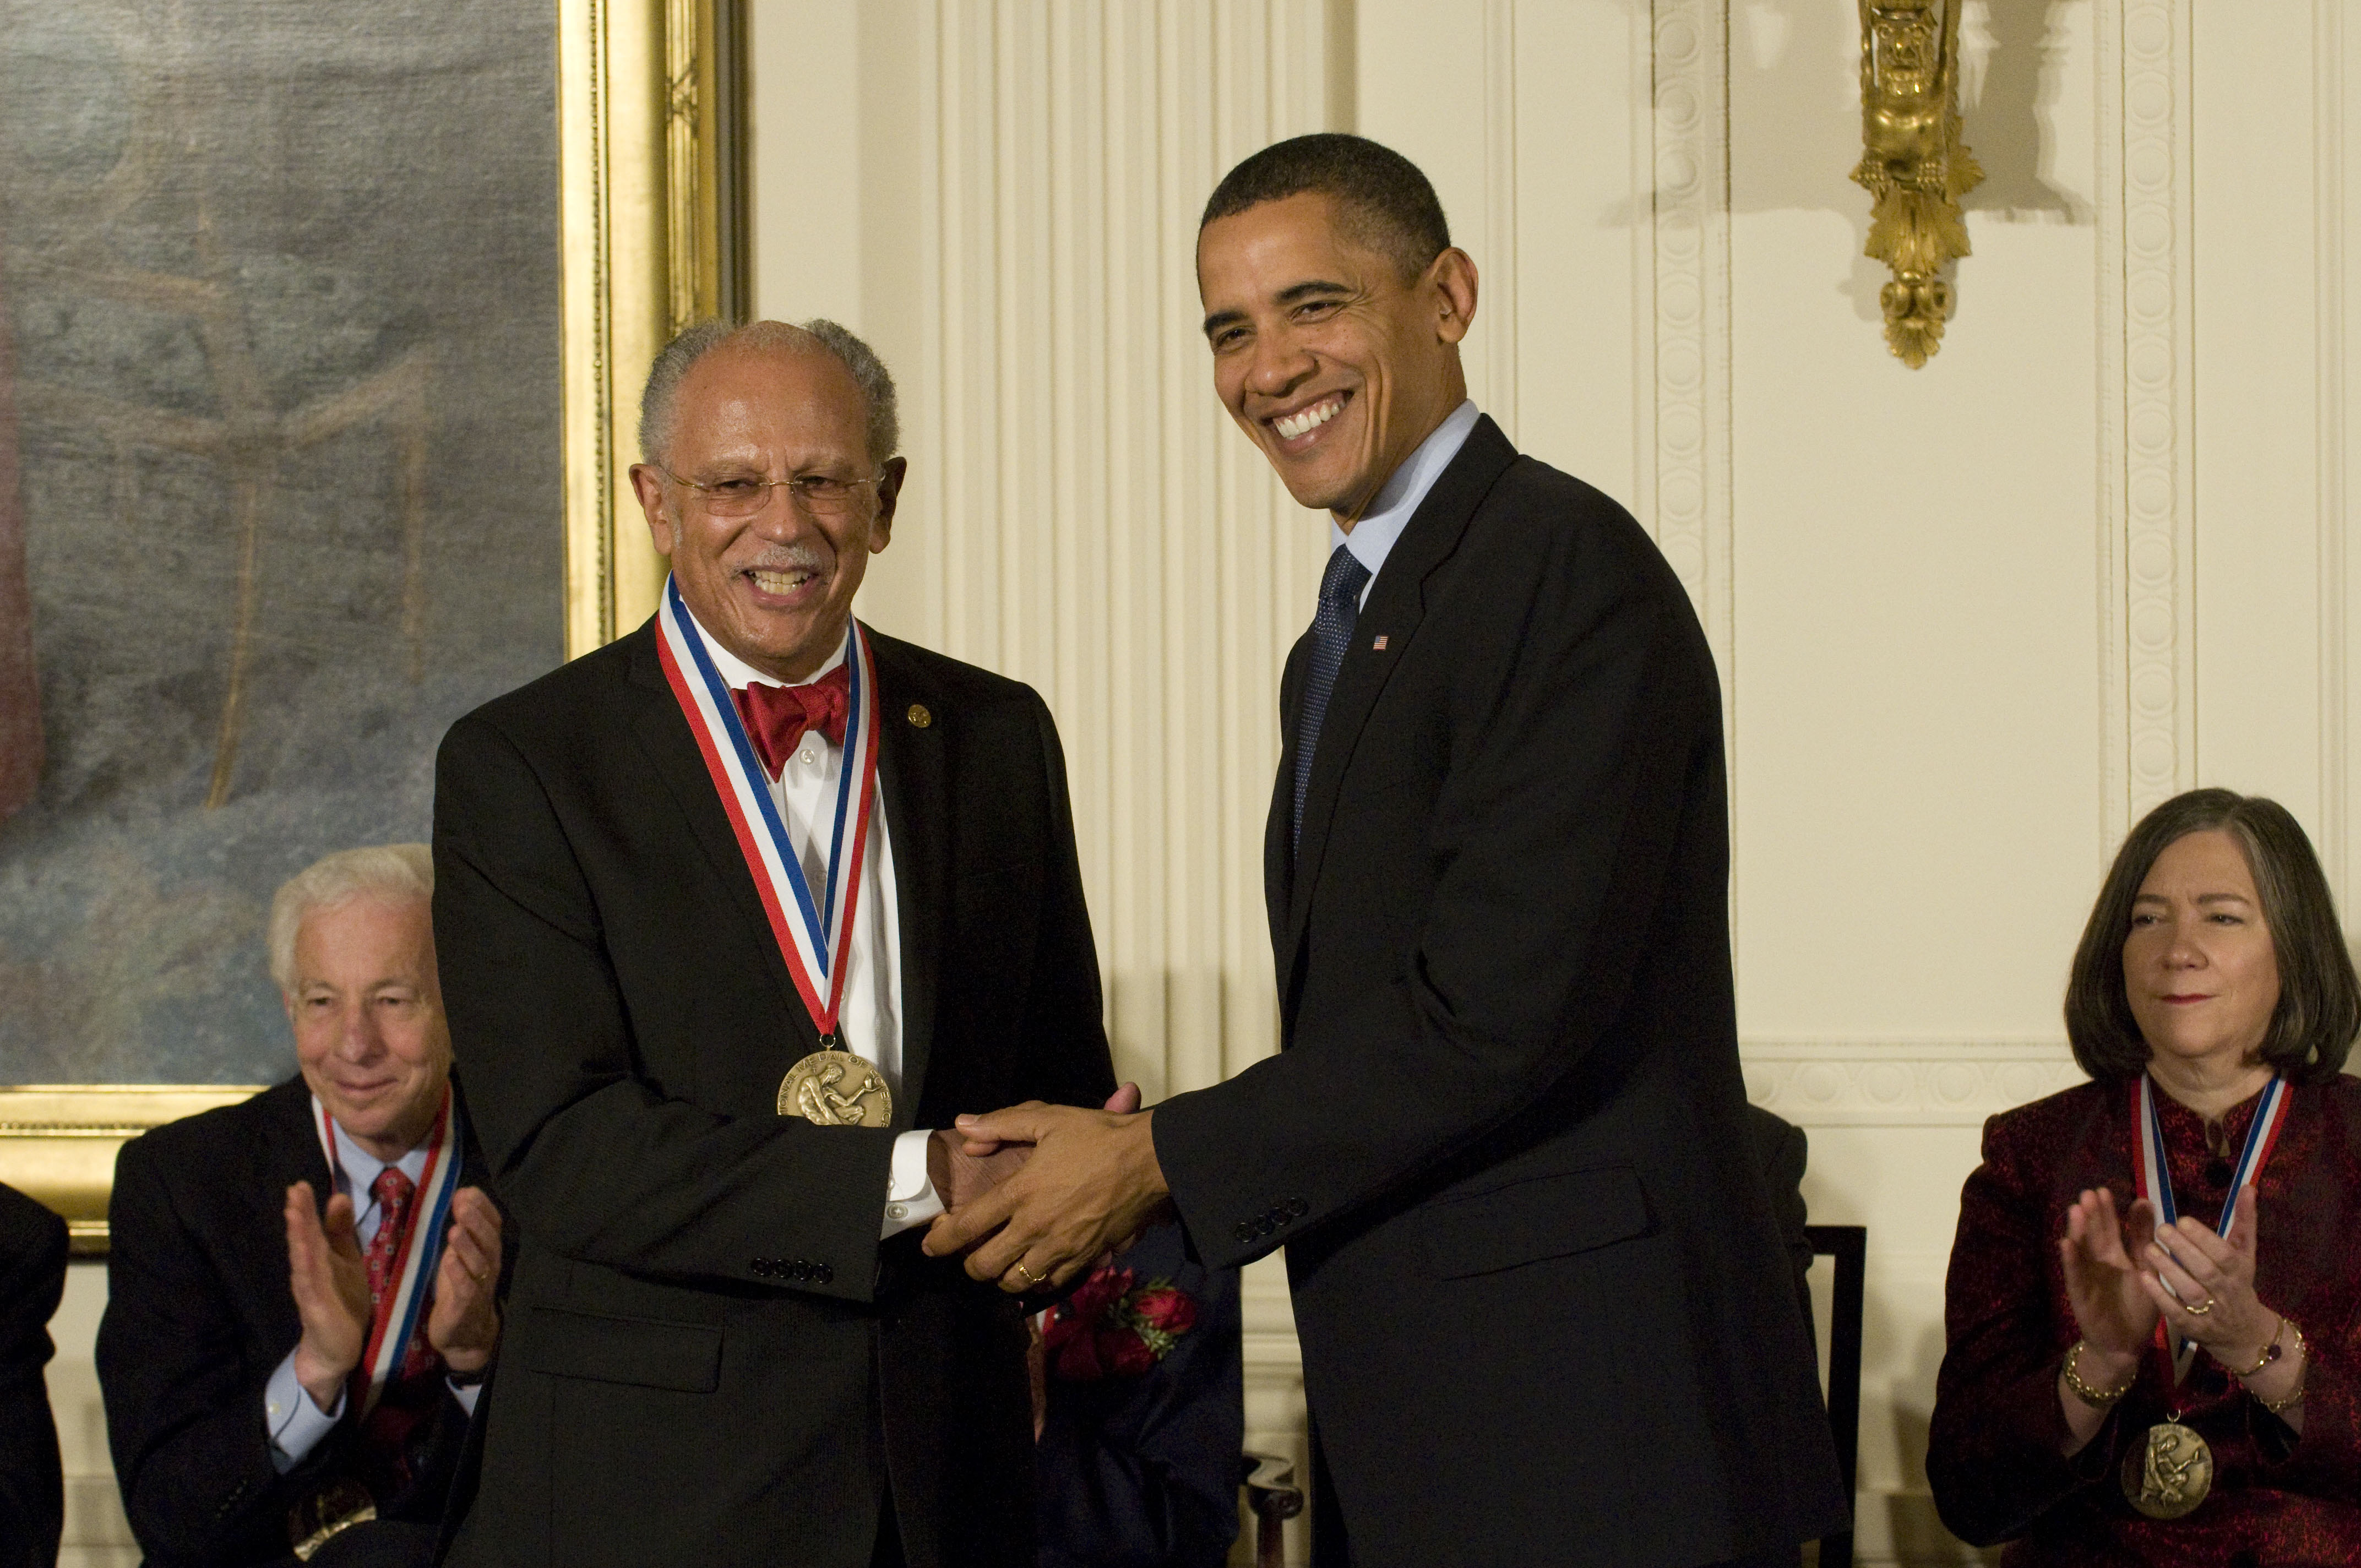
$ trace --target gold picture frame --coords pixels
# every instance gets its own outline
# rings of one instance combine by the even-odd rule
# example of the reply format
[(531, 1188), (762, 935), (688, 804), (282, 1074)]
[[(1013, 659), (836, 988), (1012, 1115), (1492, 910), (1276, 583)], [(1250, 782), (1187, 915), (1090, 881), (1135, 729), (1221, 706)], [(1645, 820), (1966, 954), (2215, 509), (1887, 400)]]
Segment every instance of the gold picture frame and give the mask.
[[(700, 318), (744, 319), (747, 290), (743, 0), (559, 0), (557, 86), (564, 452), (565, 652), (572, 659), (631, 630), (653, 612), (664, 576), (629, 486), (638, 390), (655, 355), (673, 333)], [(77, 1255), (104, 1255), (114, 1158), (126, 1140), (159, 1124), (251, 1097), (256, 1085), (0, 1085), (0, 1178), (65, 1216)]]

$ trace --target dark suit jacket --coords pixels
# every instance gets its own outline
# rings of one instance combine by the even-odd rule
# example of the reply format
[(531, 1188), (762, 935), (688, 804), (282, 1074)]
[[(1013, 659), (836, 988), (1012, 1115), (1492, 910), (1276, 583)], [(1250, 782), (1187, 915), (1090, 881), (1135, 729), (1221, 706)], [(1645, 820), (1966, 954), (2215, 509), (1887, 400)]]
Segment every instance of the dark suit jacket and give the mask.
[[(1312, 768), (1298, 855), (1290, 863), (1292, 739), (1274, 793), (1266, 862), (1285, 1049), (1226, 1083), (1159, 1106), (1155, 1142), (1180, 1210), (1207, 1263), (1235, 1266), (1285, 1243), (1321, 1457), (1357, 1565), (1580, 1562), (1690, 1565), (1817, 1536), (1846, 1513), (1809, 1343), (1745, 1124), (1728, 947), (1726, 814), (1719, 690), (1708, 650), (1681, 585), (1636, 523), (1608, 498), (1514, 450), (1484, 419), (1419, 507), (1373, 587), (1336, 680)], [(1290, 739), (1305, 681), (1308, 639), (1290, 657), (1280, 704)], [(1321, 1561), (1343, 1562), (1331, 1529)]]
[(1025, 1328), (1017, 1301), (917, 1251), (917, 1232), (879, 1242), (894, 1135), (1030, 1098), (1096, 1105), (1114, 1087), (1059, 743), (1048, 711), (1031, 689), (882, 635), (873, 638), (882, 705), (881, 792), (896, 881), (903, 997), (903, 1080), (891, 1129), (825, 1128), (774, 1113), (780, 1078), (818, 1044), (689, 729), (662, 675), (653, 624), (462, 719), (444, 740), (437, 779), (435, 924), (442, 982), (478, 1124), (522, 1242), (500, 1364), (486, 1397), (481, 1484), (451, 1559), (464, 1564), (796, 1563), (867, 1568), (888, 1480), (911, 1564), (1030, 1563), (1033, 1506)]
[[(324, 1206), (332, 1180), (300, 1077), (242, 1102), (161, 1126), (126, 1144), (118, 1157), (110, 1206), (109, 1296), (95, 1350), (115, 1472), (130, 1524), (152, 1568), (214, 1568), (292, 1562), (288, 1529), (290, 1509), (345, 1472), (358, 1425), (352, 1412), (284, 1477), (274, 1467), (263, 1407), (269, 1377), (302, 1336), (291, 1288), (283, 1211), (287, 1188), (306, 1179)], [(445, 1398), (421, 1447), (414, 1481), (401, 1496), (379, 1498), (382, 1517), (432, 1523), (440, 1519), (468, 1422), (457, 1400)], [(462, 1164), (463, 1183), (486, 1185), (482, 1158), (470, 1148)]]
[(1781, 1244), (1788, 1258), (1806, 1329), (1813, 1327), (1809, 1277), (1815, 1255), (1808, 1230), (1808, 1210), (1801, 1190), (1808, 1162), (1808, 1140), (1804, 1129), (1759, 1106), (1748, 1104), (1747, 1124), (1754, 1158), (1763, 1176)]
[(62, 1295), (68, 1252), (67, 1228), (62, 1219), (24, 1193), (0, 1184), (0, 1568), (50, 1568), (61, 1538), (62, 1497), (60, 1450), (43, 1374), (54, 1348), (46, 1328)]

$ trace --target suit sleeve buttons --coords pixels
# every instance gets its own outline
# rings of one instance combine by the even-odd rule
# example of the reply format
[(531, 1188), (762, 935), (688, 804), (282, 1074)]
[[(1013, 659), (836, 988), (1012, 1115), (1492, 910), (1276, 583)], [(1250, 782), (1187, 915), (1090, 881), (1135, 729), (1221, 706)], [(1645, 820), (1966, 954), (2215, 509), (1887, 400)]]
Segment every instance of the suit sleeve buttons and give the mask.
[(1233, 1233), (1235, 1239), (1240, 1242), (1248, 1242), (1257, 1238), (1257, 1233), (1253, 1221), (1243, 1221), (1235, 1225)]

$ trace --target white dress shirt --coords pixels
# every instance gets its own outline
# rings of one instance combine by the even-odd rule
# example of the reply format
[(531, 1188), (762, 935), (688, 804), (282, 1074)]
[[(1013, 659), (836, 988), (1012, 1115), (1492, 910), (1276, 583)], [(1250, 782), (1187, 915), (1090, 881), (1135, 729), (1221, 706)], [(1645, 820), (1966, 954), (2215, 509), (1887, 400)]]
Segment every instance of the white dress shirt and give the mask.
[[(840, 1006), (840, 1043), (874, 1066), (896, 1097), (903, 1093), (897, 893), (888, 828), (881, 801), (872, 815)], [(827, 838), (844, 750), (818, 730), (808, 730), (768, 787), (816, 901), (827, 888)], [(927, 1222), (944, 1211), (926, 1169), (929, 1132), (914, 1129), (896, 1137), (881, 1225), (885, 1237)], [(737, 658), (690, 615), (689, 619), (723, 683), (736, 692), (752, 685), (784, 685)], [(842, 663), (846, 650), (842, 643), (808, 679), (815, 682)]]
[[(302, 1388), (295, 1371), (295, 1351), (291, 1349), (273, 1372), (265, 1390), (265, 1408), (274, 1465), (282, 1474), (293, 1469), (342, 1418), (346, 1398), (341, 1388), (335, 1405), (324, 1413)], [(358, 1145), (341, 1125), (334, 1122), (337, 1168), (332, 1174), (334, 1192), (345, 1194), (356, 1206), (356, 1234), (365, 1253), (382, 1218), (372, 1188), (387, 1164)], [(423, 1175), (428, 1153), (424, 1141), (393, 1162), (415, 1185)], [(451, 1387), (450, 1391), (472, 1417), (480, 1385)], [(311, 1101), (315, 1127), (325, 1113), (316, 1095)]]
[(1391, 549), (1418, 508), (1465, 443), (1481, 414), (1470, 399), (1462, 402), (1386, 480), (1368, 510), (1348, 534), (1332, 520), (1332, 548), (1345, 544), (1370, 576), (1359, 599), (1363, 608)]

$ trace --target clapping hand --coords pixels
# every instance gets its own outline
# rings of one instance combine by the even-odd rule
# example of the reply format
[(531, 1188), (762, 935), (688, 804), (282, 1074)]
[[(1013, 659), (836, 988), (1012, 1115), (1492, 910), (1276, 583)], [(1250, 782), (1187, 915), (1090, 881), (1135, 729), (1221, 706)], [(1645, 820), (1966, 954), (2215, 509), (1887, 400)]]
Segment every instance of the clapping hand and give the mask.
[[(2086, 1347), (2081, 1376), (2108, 1387), (2129, 1376), (2152, 1337), (2158, 1316), (2152, 1279), (2135, 1265), (2111, 1191), (2084, 1190), (2067, 1212), (2067, 1232), (2059, 1244), (2069, 1299)], [(2156, 1229), (2157, 1212), (2145, 1198), (2132, 1206), (2129, 1229), (2134, 1237), (2145, 1237)]]
[(2279, 1333), (2279, 1315), (2260, 1302), (2254, 1290), (2257, 1225), (2253, 1188), (2240, 1190), (2228, 1239), (2196, 1220), (2183, 1215), (2173, 1227), (2152, 1227), (2155, 1238), (2144, 1250), (2141, 1283), (2156, 1314), (2160, 1311), (2177, 1333), (2200, 1344), (2226, 1366), (2243, 1367), (2257, 1362)]
[(488, 1362), (498, 1342), (500, 1321), (496, 1294), (501, 1260), (501, 1215), (482, 1190), (469, 1186), (454, 1195), (426, 1331), (428, 1341), (452, 1372), (466, 1375), (478, 1371)]
[(284, 1207), (292, 1292), (302, 1331), (293, 1359), (297, 1380), (322, 1412), (330, 1412), (340, 1400), (344, 1385), (364, 1351), (373, 1310), (350, 1198), (341, 1193), (330, 1197), (324, 1214), (315, 1208), (313, 1190), (306, 1180), (289, 1188)]

